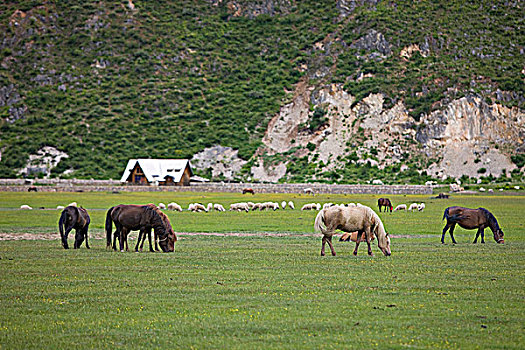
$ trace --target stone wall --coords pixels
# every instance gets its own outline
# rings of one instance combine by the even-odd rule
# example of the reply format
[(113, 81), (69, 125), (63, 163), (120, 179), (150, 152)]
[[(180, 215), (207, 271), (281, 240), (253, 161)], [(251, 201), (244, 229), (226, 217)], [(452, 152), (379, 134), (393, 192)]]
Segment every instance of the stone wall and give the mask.
[(223, 192), (240, 193), (243, 189), (248, 187), (253, 188), (256, 193), (304, 193), (305, 188), (311, 188), (317, 194), (428, 194), (432, 194), (432, 187), (420, 185), (346, 185), (324, 184), (273, 184), (253, 183), (249, 184), (237, 183), (193, 183), (189, 186), (147, 186), (121, 185), (120, 182), (112, 180), (38, 180), (33, 184), (27, 184), (22, 180), (8, 180), (0, 179), (0, 191), (23, 191), (27, 192), (30, 187), (36, 187), (38, 191), (45, 192), (163, 192)]

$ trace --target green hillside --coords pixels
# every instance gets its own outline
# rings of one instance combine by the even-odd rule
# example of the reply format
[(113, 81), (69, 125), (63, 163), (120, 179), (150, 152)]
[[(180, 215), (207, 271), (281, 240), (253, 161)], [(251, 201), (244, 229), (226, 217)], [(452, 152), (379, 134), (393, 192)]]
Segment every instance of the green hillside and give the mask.
[[(0, 177), (13, 177), (26, 163), (29, 155), (46, 146), (52, 146), (68, 154), (52, 172), (57, 176), (71, 169), (68, 176), (80, 178), (118, 178), (129, 157), (187, 158), (207, 147), (220, 144), (238, 149), (240, 158), (248, 160), (259, 146), (268, 122), (290, 98), (296, 83), (305, 78), (312, 85), (343, 82), (346, 90), (359, 100), (374, 92), (384, 93), (391, 104), (402, 98), (414, 117), (440, 107), (447, 101), (472, 93), (509, 106), (525, 107), (524, 76), (525, 25), (523, 4), (517, 1), (357, 1), (358, 8), (341, 13), (341, 1), (213, 1), (137, 1), (124, 1), (5, 1), (0, 3)], [(363, 37), (374, 31), (382, 34), (387, 45), (383, 48), (369, 47)], [(425, 55), (416, 54), (409, 60), (399, 56), (403, 47), (418, 43)], [(327, 67), (321, 78), (302, 68), (306, 63), (310, 67)], [(372, 72), (375, 77), (355, 83), (355, 77)], [(314, 44), (324, 40), (330, 49), (314, 50)]]

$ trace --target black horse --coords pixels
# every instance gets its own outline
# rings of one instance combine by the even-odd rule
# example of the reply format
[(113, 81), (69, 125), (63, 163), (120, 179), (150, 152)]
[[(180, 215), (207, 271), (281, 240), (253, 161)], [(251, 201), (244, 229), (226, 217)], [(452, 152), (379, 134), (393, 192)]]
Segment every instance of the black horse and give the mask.
[(73, 206), (67, 206), (62, 212), (59, 221), (59, 229), (63, 246), (66, 250), (69, 248), (67, 240), (69, 232), (74, 228), (76, 232), (75, 237), (74, 249), (79, 249), (84, 239), (86, 240), (86, 248), (90, 249), (88, 242), (88, 229), (90, 222), (90, 216), (85, 208)]
[(385, 212), (388, 210), (392, 213), (393, 207), (390, 200), (387, 198), (379, 198), (378, 201), (378, 205), (380, 213), (383, 206), (386, 207)]
[(155, 205), (118, 205), (109, 209), (106, 216), (106, 222), (105, 227), (107, 239), (107, 248), (111, 248), (111, 243), (112, 225), (115, 224), (116, 228), (113, 239), (113, 249), (116, 250), (116, 239), (119, 239), (120, 250), (124, 252), (124, 243), (126, 246), (126, 250), (128, 250), (127, 243), (127, 236), (131, 230), (140, 230), (139, 239), (153, 227), (156, 236), (159, 240), (159, 245), (163, 252), (174, 252), (175, 235), (167, 229), (161, 215), (159, 215), (160, 210)]
[(473, 243), (477, 243), (477, 240), (481, 233), (481, 243), (485, 243), (484, 238), (484, 230), (487, 226), (493, 231), (494, 239), (497, 243), (504, 243), (504, 234), (499, 225), (494, 215), (484, 208), (473, 209), (454, 206), (445, 209), (443, 219), (447, 219), (447, 223), (443, 230), (442, 234), (441, 243), (444, 243), (444, 240), (446, 231), (450, 229), (449, 232), (453, 243), (456, 244), (453, 234), (454, 229), (456, 224), (465, 229), (478, 229)]

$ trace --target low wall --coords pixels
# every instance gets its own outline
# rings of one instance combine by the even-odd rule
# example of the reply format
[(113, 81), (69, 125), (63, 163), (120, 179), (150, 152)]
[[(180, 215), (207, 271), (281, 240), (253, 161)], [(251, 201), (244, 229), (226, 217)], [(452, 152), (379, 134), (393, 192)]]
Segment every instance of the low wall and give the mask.
[(0, 191), (28, 191), (30, 187), (36, 187), (38, 191), (45, 192), (222, 192), (241, 193), (242, 189), (248, 187), (253, 188), (256, 193), (304, 193), (305, 188), (311, 188), (315, 193), (328, 194), (432, 194), (432, 186), (416, 185), (348, 185), (326, 184), (274, 184), (252, 183), (248, 184), (238, 183), (193, 183), (189, 186), (144, 186), (122, 185), (117, 181), (111, 180), (53, 180), (55, 183), (47, 182), (40, 180), (36, 181), (34, 185), (30, 184), (23, 184), (23, 180), (16, 180), (14, 183), (7, 180), (0, 179)]

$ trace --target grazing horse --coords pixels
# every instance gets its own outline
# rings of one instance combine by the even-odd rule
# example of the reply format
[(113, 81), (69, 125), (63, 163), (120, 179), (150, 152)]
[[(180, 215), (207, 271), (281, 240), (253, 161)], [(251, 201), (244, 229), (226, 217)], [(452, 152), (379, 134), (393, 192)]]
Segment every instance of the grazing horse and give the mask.
[(109, 209), (107, 213), (105, 226), (107, 242), (107, 248), (111, 248), (111, 236), (112, 226), (114, 222), (116, 228), (113, 239), (113, 249), (116, 250), (116, 239), (119, 238), (120, 251), (124, 251), (124, 244), (126, 244), (126, 250), (130, 250), (127, 246), (127, 239), (128, 233), (132, 230), (140, 230), (143, 235), (146, 230), (153, 228), (155, 234), (159, 239), (159, 245), (163, 252), (174, 252), (174, 247), (175, 237), (167, 230), (161, 216), (159, 214), (160, 210), (155, 205), (118, 205)]
[(385, 212), (388, 210), (392, 213), (393, 207), (390, 200), (387, 198), (379, 198), (378, 200), (378, 204), (379, 210), (381, 213), (381, 208), (384, 207), (386, 207)]
[(86, 248), (90, 249), (88, 242), (88, 230), (90, 222), (90, 217), (87, 210), (81, 207), (67, 206), (62, 212), (58, 224), (62, 242), (64, 249), (69, 249), (67, 240), (69, 232), (73, 229), (75, 229), (75, 238), (74, 249), (79, 249), (85, 238), (86, 241)]
[(494, 239), (497, 243), (504, 244), (504, 234), (499, 225), (494, 215), (484, 208), (473, 209), (456, 206), (445, 208), (443, 219), (447, 218), (447, 223), (442, 232), (441, 243), (444, 243), (445, 234), (448, 229), (453, 243), (456, 244), (453, 234), (454, 229), (456, 224), (465, 229), (478, 229), (473, 243), (477, 243), (477, 240), (481, 233), (481, 243), (484, 243), (484, 230), (487, 226), (492, 230)]
[(356, 244), (353, 254), (357, 255), (358, 246), (364, 234), (368, 247), (368, 254), (372, 255), (371, 245), (372, 235), (376, 236), (378, 240), (378, 246), (386, 257), (391, 255), (390, 244), (390, 239), (379, 217), (371, 208), (364, 206), (346, 207), (335, 206), (321, 210), (316, 217), (314, 225), (314, 229), (323, 233), (322, 243), (321, 256), (325, 256), (325, 244), (327, 241), (334, 257), (336, 254), (332, 244), (332, 237), (337, 229), (347, 232), (352, 232), (357, 231)]
[[(140, 242), (140, 251), (142, 251), (146, 236), (148, 236), (149, 248), (150, 252), (153, 252), (151, 236), (151, 228), (147, 228), (144, 232), (140, 231), (136, 246), (135, 247), (135, 251), (138, 252), (139, 244)], [(157, 212), (160, 215), (165, 227), (168, 232), (168, 235), (173, 236), (176, 243), (177, 239), (167, 215), (158, 209)], [(158, 237), (154, 231), (155, 251), (159, 251), (158, 244), (157, 246)], [(147, 205), (155, 209), (156, 208), (154, 204), (149, 204)]]
[(255, 193), (255, 192), (253, 188), (243, 188), (242, 193), (242, 194), (251, 193), (253, 196)]

